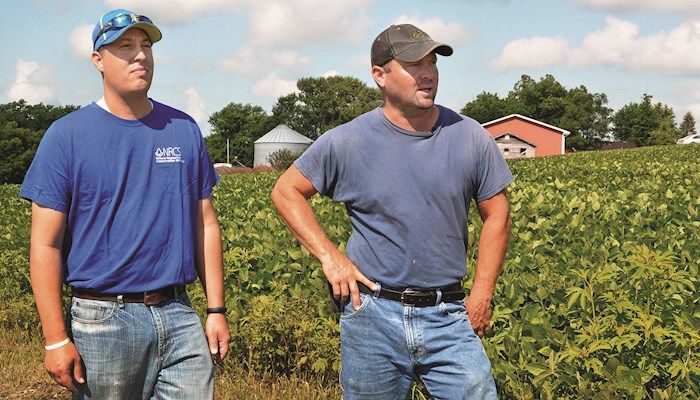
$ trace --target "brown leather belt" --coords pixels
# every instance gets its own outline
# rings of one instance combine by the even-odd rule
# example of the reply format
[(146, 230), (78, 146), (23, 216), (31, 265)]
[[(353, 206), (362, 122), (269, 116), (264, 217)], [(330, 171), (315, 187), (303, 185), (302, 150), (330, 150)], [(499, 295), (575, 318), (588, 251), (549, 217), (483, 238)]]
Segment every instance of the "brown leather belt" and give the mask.
[(359, 290), (364, 293), (400, 302), (405, 305), (420, 307), (434, 306), (442, 302), (451, 302), (465, 299), (465, 294), (459, 282), (440, 288), (433, 289), (413, 288), (407, 288), (399, 289), (395, 288), (381, 287), (377, 293), (358, 281)]
[(106, 294), (86, 289), (71, 288), (72, 297), (94, 300), (111, 301), (120, 301), (132, 303), (142, 303), (148, 306), (153, 306), (158, 305), (167, 300), (176, 298), (186, 292), (185, 286), (169, 286), (158, 290), (135, 293), (111, 294)]

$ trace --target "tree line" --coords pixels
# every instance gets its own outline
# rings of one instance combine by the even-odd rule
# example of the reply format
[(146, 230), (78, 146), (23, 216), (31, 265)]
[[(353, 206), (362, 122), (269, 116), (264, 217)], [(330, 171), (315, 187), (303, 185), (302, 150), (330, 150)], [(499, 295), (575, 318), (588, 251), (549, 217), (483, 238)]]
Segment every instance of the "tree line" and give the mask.
[(28, 105), (24, 99), (10, 103), (0, 104), (0, 154), (2, 158), (0, 164), (0, 183), (21, 183), (27, 170), (33, 159), (39, 144), (43, 135), (53, 121), (79, 108), (77, 105), (57, 106), (41, 104)]
[(675, 114), (672, 108), (659, 102), (653, 103), (651, 94), (644, 94), (640, 102), (626, 104), (615, 113), (609, 108), (607, 95), (603, 93), (590, 93), (584, 85), (567, 89), (551, 75), (547, 75), (537, 81), (527, 75), (522, 75), (520, 79), (503, 99), (496, 94), (485, 92), (479, 94), (461, 110), (463, 114), (471, 117), (482, 123), (515, 113), (524, 115), (572, 132), (566, 139), (567, 146), (580, 150), (592, 150), (600, 148), (603, 141), (615, 140), (632, 142), (637, 146), (672, 144), (679, 138), (695, 132), (695, 119), (691, 112), (686, 113), (678, 127), (675, 121)]
[(297, 83), (298, 92), (279, 97), (270, 114), (261, 107), (256, 105), (237, 103), (231, 103), (210, 116), (211, 134), (205, 140), (211, 158), (216, 161), (226, 161), (226, 143), (228, 138), (230, 149), (230, 157), (247, 166), (253, 166), (253, 142), (279, 124), (285, 124), (294, 130), (314, 140), (324, 132), (334, 127), (347, 122), (360, 115), (379, 106), (381, 102), (381, 94), (378, 89), (370, 87), (357, 78), (340, 76), (314, 78), (300, 78)]
[[(603, 141), (612, 140), (629, 141), (638, 146), (672, 144), (678, 138), (695, 132), (695, 119), (691, 111), (685, 114), (680, 124), (676, 124), (674, 111), (670, 106), (654, 101), (652, 95), (644, 94), (639, 102), (630, 102), (615, 112), (609, 107), (607, 95), (603, 93), (591, 93), (584, 85), (567, 89), (551, 75), (546, 75), (538, 80), (524, 74), (504, 98), (486, 91), (478, 94), (459, 111), (463, 114), (483, 123), (514, 113), (521, 114), (570, 131), (566, 146), (581, 150), (598, 149)], [(233, 102), (210, 115), (211, 134), (204, 139), (212, 160), (219, 162), (226, 160), (226, 143), (228, 139), (231, 158), (249, 167), (253, 162), (253, 142), (279, 124), (283, 123), (313, 140), (329, 129), (347, 122), (381, 104), (381, 92), (356, 78), (345, 76), (300, 78), (297, 83), (297, 92), (280, 97), (269, 113), (257, 105)], [(22, 100), (0, 105), (0, 183), (21, 183), (45, 131), (54, 120), (78, 108), (74, 106), (30, 105)]]

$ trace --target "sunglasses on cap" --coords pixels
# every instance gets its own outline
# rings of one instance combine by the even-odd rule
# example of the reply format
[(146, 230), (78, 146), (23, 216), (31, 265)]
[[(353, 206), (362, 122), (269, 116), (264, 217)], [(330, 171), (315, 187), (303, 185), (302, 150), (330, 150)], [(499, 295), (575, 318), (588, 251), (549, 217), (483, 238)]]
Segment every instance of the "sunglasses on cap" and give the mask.
[(153, 24), (152, 20), (145, 16), (135, 14), (122, 14), (118, 15), (110, 20), (104, 25), (96, 36), (92, 46), (94, 46), (101, 35), (109, 31), (115, 30), (119, 30), (123, 28), (127, 27), (139, 22), (145, 22), (151, 24)]

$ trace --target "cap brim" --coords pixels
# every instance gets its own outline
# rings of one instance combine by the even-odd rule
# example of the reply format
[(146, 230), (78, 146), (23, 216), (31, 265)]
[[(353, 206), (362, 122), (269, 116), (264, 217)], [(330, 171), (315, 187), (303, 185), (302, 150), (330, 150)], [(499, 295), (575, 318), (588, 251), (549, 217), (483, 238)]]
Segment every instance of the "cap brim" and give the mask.
[(101, 47), (110, 44), (118, 39), (122, 35), (127, 31), (134, 28), (139, 28), (146, 32), (150, 39), (152, 43), (158, 42), (162, 38), (162, 34), (160, 30), (154, 25), (147, 22), (138, 22), (131, 25), (124, 29), (120, 29), (119, 31), (110, 31), (106, 32), (107, 38), (103, 41), (97, 40), (96, 44), (99, 43), (99, 47), (94, 50), (98, 50), (100, 46)]
[(396, 55), (394, 58), (406, 62), (415, 62), (419, 61), (429, 54), (434, 52), (443, 56), (451, 56), (453, 53), (453, 49), (448, 45), (430, 40), (427, 41), (419, 42)]

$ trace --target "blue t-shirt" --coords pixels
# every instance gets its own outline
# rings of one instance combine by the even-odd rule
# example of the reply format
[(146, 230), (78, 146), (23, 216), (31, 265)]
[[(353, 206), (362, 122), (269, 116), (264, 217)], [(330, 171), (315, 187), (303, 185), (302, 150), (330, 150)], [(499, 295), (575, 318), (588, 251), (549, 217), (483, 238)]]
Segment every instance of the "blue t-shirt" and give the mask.
[(308, 178), (319, 193), (346, 204), (353, 230), (346, 249), (347, 255), (367, 277), (389, 287), (440, 287), (459, 281), (466, 275), (467, 219), (470, 200), (482, 201), (497, 194), (511, 182), (513, 178), (494, 140), (481, 125), (446, 108), (439, 106), (440, 114), (433, 132), (412, 132), (396, 127), (385, 116), (380, 107), (323, 134), (295, 163), (303, 175)]
[(195, 279), (196, 224), (199, 200), (210, 196), (215, 182), (215, 174), (197, 124), (186, 114), (154, 101), (153, 111), (140, 120), (124, 120), (104, 110), (94, 103), (77, 110), (54, 122), (46, 132), (21, 187), (20, 196), (68, 215), (64, 243), (64, 281), (76, 288), (89, 289), (111, 294), (147, 291), (171, 285), (182, 285)]

